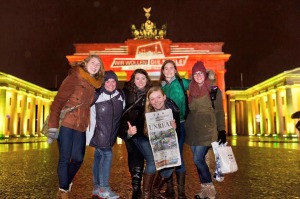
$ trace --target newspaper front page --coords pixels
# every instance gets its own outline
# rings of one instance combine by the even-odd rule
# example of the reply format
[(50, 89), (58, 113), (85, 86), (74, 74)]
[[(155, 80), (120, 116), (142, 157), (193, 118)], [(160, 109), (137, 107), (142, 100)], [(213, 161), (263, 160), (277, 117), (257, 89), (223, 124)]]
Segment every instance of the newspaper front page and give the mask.
[(146, 117), (148, 133), (150, 143), (154, 157), (156, 168), (158, 170), (165, 168), (173, 167), (181, 165), (181, 160), (180, 155), (177, 135), (175, 130), (172, 126), (173, 116), (171, 109), (167, 109), (160, 111), (156, 112), (146, 113)]

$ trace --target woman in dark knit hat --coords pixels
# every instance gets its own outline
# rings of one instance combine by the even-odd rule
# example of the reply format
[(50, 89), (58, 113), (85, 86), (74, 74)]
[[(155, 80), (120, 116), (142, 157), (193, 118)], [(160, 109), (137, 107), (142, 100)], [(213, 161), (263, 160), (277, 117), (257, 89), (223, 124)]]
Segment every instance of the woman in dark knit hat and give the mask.
[(121, 116), (125, 105), (125, 101), (123, 92), (117, 88), (117, 84), (118, 80), (117, 75), (112, 71), (110, 70), (105, 72), (104, 81), (104, 85), (98, 90), (97, 88), (94, 100), (95, 100), (94, 104), (91, 106), (90, 117), (91, 118), (89, 127), (87, 130), (87, 139), (86, 141), (88, 145), (95, 148), (94, 154), (93, 169), (92, 167), (93, 175), (93, 182), (94, 186), (92, 194), (93, 198), (103, 198), (116, 199), (120, 196), (114, 192), (110, 187), (109, 182), (113, 153), (112, 148), (116, 141), (118, 129), (119, 129)]
[(193, 155), (193, 159), (197, 169), (200, 180), (201, 186), (200, 194), (199, 192), (196, 196), (196, 198), (215, 198), (216, 194), (215, 188), (213, 184), (209, 168), (205, 160), (206, 155), (213, 141), (217, 141), (218, 136), (216, 119), (214, 111), (210, 97), (210, 81), (207, 77), (206, 69), (203, 63), (199, 61), (194, 64), (192, 71), (192, 80), (189, 86), (189, 95), (190, 93), (189, 104), (190, 112), (186, 120), (185, 124), (186, 132), (185, 143), (190, 145)]

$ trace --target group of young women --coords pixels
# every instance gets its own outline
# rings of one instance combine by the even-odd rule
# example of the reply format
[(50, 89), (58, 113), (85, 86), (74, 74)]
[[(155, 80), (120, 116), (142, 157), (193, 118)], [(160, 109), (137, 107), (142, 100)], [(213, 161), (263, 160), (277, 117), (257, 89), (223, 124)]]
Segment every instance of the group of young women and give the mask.
[[(124, 140), (128, 154), (128, 167), (131, 175), (132, 189), (132, 198), (163, 198), (175, 198), (173, 171), (176, 170), (177, 188), (177, 197), (181, 199), (187, 198), (185, 192), (185, 178), (186, 172), (184, 164), (183, 151), (184, 143), (190, 145), (201, 184), (201, 191), (194, 197), (203, 198), (215, 198), (216, 194), (209, 169), (205, 161), (205, 157), (212, 142), (218, 140), (218, 132), (222, 131), (221, 142), (226, 142), (225, 121), (223, 127), (217, 128), (216, 112), (224, 118), (224, 113), (222, 103), (222, 96), (218, 96), (218, 105), (213, 107), (210, 97), (210, 89), (211, 81), (208, 77), (204, 64), (200, 61), (196, 62), (192, 69), (192, 80), (180, 78), (175, 62), (167, 59), (163, 64), (161, 69), (160, 86), (153, 86), (148, 73), (142, 69), (136, 69), (133, 73), (130, 80), (125, 83), (122, 90), (117, 89), (117, 77), (113, 71), (104, 72), (103, 61), (96, 55), (90, 55), (83, 61), (78, 63), (73, 67), (69, 76), (64, 80), (52, 105), (49, 126), (53, 130), (57, 130), (59, 113), (62, 109), (74, 106), (78, 104), (83, 104), (73, 111), (67, 114), (62, 123), (58, 137), (59, 155), (58, 171), (59, 183), (58, 198), (68, 198), (68, 194), (71, 190), (72, 180), (82, 164), (85, 151), (85, 143), (95, 147), (93, 170), (93, 179), (94, 185), (93, 196), (100, 198), (118, 198), (120, 197), (109, 188), (109, 176), (112, 159), (112, 147), (115, 142), (117, 134)], [(145, 117), (145, 113), (158, 111), (166, 109), (172, 109), (174, 120), (172, 126), (177, 133), (182, 164), (175, 168), (167, 168), (157, 171), (155, 165), (154, 159), (147, 132)], [(187, 103), (191, 111), (186, 117)], [(165, 183), (167, 188), (165, 192), (161, 190)], [(188, 104), (186, 94), (189, 89), (189, 97)], [(86, 135), (92, 133), (92, 138)]]

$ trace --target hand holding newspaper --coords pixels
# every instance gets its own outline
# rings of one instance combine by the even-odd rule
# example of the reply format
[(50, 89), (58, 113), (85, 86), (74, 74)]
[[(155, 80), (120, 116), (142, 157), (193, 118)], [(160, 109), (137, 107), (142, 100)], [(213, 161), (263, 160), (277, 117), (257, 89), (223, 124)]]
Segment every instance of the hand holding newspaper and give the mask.
[(153, 154), (156, 167), (157, 171), (158, 170), (165, 168), (173, 167), (181, 165), (181, 161), (179, 149), (178, 140), (176, 132), (174, 128), (174, 121), (172, 111), (171, 109), (167, 109), (161, 111), (146, 113), (146, 119), (149, 139)]

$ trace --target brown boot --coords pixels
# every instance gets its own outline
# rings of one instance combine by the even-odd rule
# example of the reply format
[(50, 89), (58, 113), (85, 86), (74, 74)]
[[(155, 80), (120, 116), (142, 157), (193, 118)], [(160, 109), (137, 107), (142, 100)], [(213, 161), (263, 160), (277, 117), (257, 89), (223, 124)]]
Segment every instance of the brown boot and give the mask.
[(178, 189), (178, 199), (185, 199), (187, 198), (185, 194), (185, 178), (186, 172), (176, 172), (177, 181)]
[(144, 173), (143, 176), (143, 186), (142, 191), (143, 189), (142, 198), (145, 199), (151, 199), (151, 193), (153, 181), (155, 174), (148, 174)]
[(158, 173), (156, 176), (155, 180), (154, 181), (153, 187), (152, 194), (155, 199), (169, 199), (161, 193), (160, 194), (161, 189), (166, 182), (167, 180), (166, 178), (162, 178), (162, 176)]
[(67, 191), (60, 189), (59, 189), (57, 194), (57, 198), (60, 199), (69, 199), (68, 191)]

